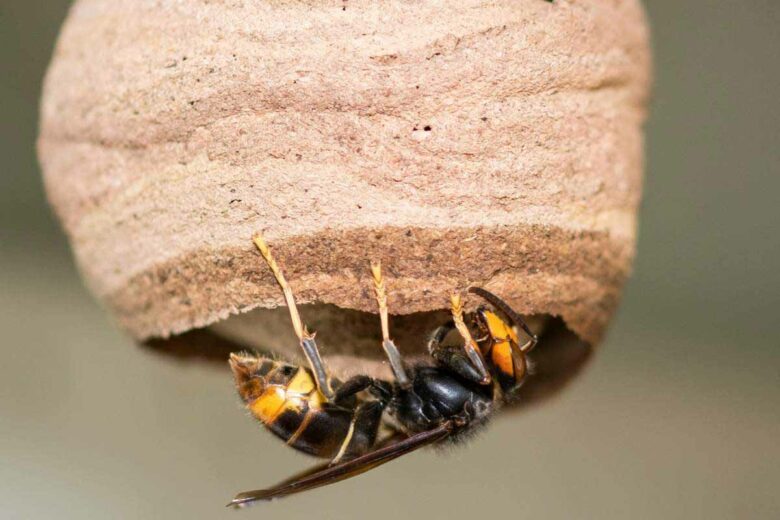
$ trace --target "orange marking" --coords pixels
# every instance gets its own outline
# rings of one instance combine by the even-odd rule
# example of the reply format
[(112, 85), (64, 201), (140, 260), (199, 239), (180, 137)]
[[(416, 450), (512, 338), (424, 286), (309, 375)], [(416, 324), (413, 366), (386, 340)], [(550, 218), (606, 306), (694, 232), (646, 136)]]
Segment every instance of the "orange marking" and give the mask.
[(278, 386), (270, 386), (265, 390), (263, 394), (249, 405), (250, 410), (257, 419), (266, 424), (272, 424), (284, 409), (286, 401), (286, 393), (282, 387)]
[(284, 411), (292, 411), (301, 414), (306, 407), (309, 411), (303, 419), (303, 423), (288, 442), (292, 444), (303, 431), (313, 417), (312, 411), (320, 410), (327, 400), (318, 389), (310, 373), (303, 369), (299, 369), (286, 385), (275, 384), (267, 386), (260, 396), (247, 405), (253, 415), (260, 421), (267, 425), (273, 424)]
[(515, 377), (515, 370), (512, 347), (512, 343), (518, 345), (518, 338), (513, 328), (496, 314), (490, 311), (484, 311), (483, 314), (489, 333), (493, 340), (493, 344), (491, 354), (493, 364), (503, 373), (509, 376)]
[(517, 335), (512, 327), (507, 324), (504, 320), (494, 313), (489, 311), (484, 311), (483, 315), (485, 319), (489, 332), (496, 342), (510, 340), (519, 346)]
[(492, 360), (495, 366), (503, 373), (510, 376), (514, 376), (514, 364), (510, 342), (504, 341), (494, 345), (491, 354)]

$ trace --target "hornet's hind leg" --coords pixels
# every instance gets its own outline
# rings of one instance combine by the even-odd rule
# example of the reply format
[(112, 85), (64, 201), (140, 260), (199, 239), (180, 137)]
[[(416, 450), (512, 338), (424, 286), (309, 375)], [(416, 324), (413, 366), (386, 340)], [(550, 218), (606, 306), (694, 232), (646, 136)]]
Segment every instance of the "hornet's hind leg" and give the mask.
[(343, 461), (349, 460), (369, 452), (375, 445), (384, 410), (388, 402), (377, 400), (361, 402), (355, 409), (350, 427), (344, 439), (338, 452), (329, 464), (335, 465)]
[(329, 401), (333, 400), (334, 394), (328, 374), (320, 355), (314, 338), (315, 334), (309, 332), (303, 324), (299, 314), (292, 290), (261, 235), (256, 235), (253, 239), (256, 246), (269, 266), (282, 290), (288, 307), (293, 327), (315, 378), (319, 390)]

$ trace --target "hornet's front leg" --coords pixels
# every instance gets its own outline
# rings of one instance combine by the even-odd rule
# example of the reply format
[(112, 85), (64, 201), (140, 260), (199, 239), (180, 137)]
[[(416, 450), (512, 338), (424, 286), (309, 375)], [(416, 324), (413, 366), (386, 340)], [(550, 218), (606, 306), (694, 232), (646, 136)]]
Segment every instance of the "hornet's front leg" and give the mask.
[[(466, 379), (481, 384), (490, 384), (492, 379), (481, 352), (478, 347), (463, 319), (463, 306), (459, 295), (453, 294), (451, 298), (451, 306), (452, 320), (436, 329), (428, 343), (428, 351), (434, 359), (441, 364), (448, 367)], [(463, 341), (463, 346), (449, 345), (442, 344), (452, 330), (457, 330)]]
[(534, 333), (520, 315), (499, 297), (483, 288), (477, 287), (471, 287), (468, 292), (476, 294), (484, 299), (507, 316), (514, 327), (518, 327), (530, 338), (525, 344), (521, 346), (517, 343), (517, 348), (523, 353), (528, 353), (537, 345), (539, 340), (538, 335)]

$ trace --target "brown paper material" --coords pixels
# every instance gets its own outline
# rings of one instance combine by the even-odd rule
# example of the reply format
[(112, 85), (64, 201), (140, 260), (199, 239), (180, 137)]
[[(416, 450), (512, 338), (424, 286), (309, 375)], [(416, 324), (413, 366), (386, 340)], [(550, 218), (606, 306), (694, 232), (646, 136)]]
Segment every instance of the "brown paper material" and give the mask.
[(78, 0), (65, 25), (45, 83), (39, 149), (48, 195), (72, 242), (77, 261), (90, 288), (113, 311), (121, 324), (139, 341), (215, 324), (235, 314), (283, 304), (281, 294), (250, 240), (254, 233), (263, 232), (301, 300), (372, 312), (368, 259), (382, 259), (389, 280), (391, 313), (402, 314), (446, 308), (450, 292), (478, 284), (498, 293), (523, 313), (560, 316), (571, 330), (591, 344), (598, 341), (612, 315), (631, 265), (642, 179), (642, 132), (649, 81), (648, 32), (637, 0), (530, 0), (468, 1), (230, 2), (189, 3), (142, 0)]

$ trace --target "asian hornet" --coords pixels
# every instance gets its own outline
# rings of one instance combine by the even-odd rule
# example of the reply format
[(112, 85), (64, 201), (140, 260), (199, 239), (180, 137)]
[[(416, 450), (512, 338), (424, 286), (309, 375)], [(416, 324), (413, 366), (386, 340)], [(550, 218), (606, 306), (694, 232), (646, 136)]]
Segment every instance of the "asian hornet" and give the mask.
[[(429, 361), (410, 366), (405, 364), (398, 349), (390, 337), (386, 286), (379, 263), (371, 263), (374, 292), (379, 312), (383, 348), (393, 373), (392, 381), (359, 375), (342, 382), (330, 375), (319, 353), (313, 333), (309, 332), (300, 318), (292, 290), (263, 238), (256, 235), (254, 242), (273, 273), (284, 294), (294, 329), (309, 366), (298, 366), (246, 353), (232, 353), (229, 361), (239, 394), (251, 414), (292, 448), (330, 461), (267, 489), (240, 493), (227, 505), (238, 506), (290, 495), (350, 478), (424, 446), (461, 438), (485, 423), (497, 409), (514, 398), (528, 371), (527, 354), (539, 341), (522, 318), (497, 296), (481, 288), (470, 288), (470, 292), (484, 299), (490, 306), (481, 306), (466, 319), (461, 298), (457, 293), (451, 297), (451, 320), (434, 330), (428, 343)], [(453, 345), (444, 340), (454, 331), (460, 339)], [(521, 344), (517, 335), (520, 329), (529, 339)], [(380, 440), (379, 431), (392, 433)]]

